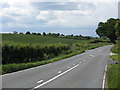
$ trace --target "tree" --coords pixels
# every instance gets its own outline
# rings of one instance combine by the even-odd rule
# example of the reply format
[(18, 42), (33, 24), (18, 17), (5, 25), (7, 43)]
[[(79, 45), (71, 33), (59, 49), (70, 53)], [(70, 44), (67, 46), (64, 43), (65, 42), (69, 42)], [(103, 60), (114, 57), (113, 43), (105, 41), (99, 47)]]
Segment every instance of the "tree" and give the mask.
[(36, 35), (36, 33), (32, 33), (32, 35)]
[(19, 34), (25, 34), (23, 32), (19, 32)]
[(41, 35), (41, 33), (37, 33), (37, 35)]
[(117, 38), (120, 34), (118, 33), (120, 29), (119, 30), (120, 26), (119, 24), (120, 20), (120, 19), (115, 19), (111, 18), (106, 21), (108, 22), (103, 22), (105, 23), (101, 22), (98, 24), (98, 28), (96, 29), (96, 33), (102, 38), (109, 38), (111, 42), (116, 43), (115, 39), (116, 41), (117, 39)]
[(46, 34), (44, 31), (43, 33), (44, 37)]
[(120, 37), (120, 20), (117, 20), (115, 26), (116, 33), (115, 31), (115, 33), (117, 37)]
[(27, 30), (26, 34), (30, 35), (30, 32), (28, 31)]
[(18, 32), (17, 31), (13, 31), (13, 34), (18, 34)]

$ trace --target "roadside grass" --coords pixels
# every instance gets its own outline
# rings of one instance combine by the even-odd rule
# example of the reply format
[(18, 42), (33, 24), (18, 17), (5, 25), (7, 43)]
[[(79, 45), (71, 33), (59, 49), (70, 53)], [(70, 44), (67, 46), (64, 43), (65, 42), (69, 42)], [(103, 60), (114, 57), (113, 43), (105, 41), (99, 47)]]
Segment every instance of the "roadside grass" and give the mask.
[[(107, 81), (108, 87), (110, 90), (114, 88), (119, 88), (119, 90), (120, 90), (120, 64), (109, 64), (108, 66), (107, 77)], [(112, 52), (118, 54), (118, 55), (111, 55), (110, 58), (114, 60), (120, 61), (120, 59), (118, 52), (119, 52), (118, 49), (119, 51), (118, 47), (120, 47), (118, 45), (114, 45), (111, 49)]]
[(111, 55), (110, 58), (114, 60), (120, 61), (120, 57), (119, 59), (118, 55)]
[(14, 72), (25, 69), (28, 69), (29, 68), (38, 66), (50, 63), (61, 60), (62, 59), (63, 59), (73, 56), (77, 54), (79, 54), (83, 52), (84, 52), (84, 50), (81, 50), (77, 51), (67, 55), (61, 55), (52, 59), (42, 61), (32, 62), (28, 63), (14, 64), (10, 64), (2, 65), (2, 74), (4, 74)]
[(119, 83), (120, 85), (119, 81), (120, 77), (119, 79), (120, 75), (119, 68), (120, 68), (120, 64), (111, 64), (109, 65), (108, 65), (107, 78), (107, 83), (108, 81), (107, 85), (108, 83), (108, 88), (111, 90), (113, 88), (120, 88), (120, 87)]
[(112, 52), (114, 53), (118, 53), (118, 45), (116, 43), (111, 49)]

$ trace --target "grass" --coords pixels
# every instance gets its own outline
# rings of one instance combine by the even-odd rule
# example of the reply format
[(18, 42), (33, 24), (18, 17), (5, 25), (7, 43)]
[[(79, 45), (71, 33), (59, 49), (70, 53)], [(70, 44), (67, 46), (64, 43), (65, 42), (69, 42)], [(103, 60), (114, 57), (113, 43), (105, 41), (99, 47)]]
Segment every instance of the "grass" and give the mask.
[(62, 59), (70, 57), (80, 53), (84, 52), (84, 50), (80, 50), (78, 51), (77, 51), (67, 55), (63, 55), (56, 57), (52, 59), (41, 61), (28, 63), (14, 64), (12, 64), (2, 65), (2, 74), (10, 73), (13, 72), (25, 69), (28, 69), (29, 68), (38, 66), (50, 63), (61, 60)]
[[(19, 47), (23, 47), (27, 45), (27, 46), (36, 47), (40, 46), (41, 47), (49, 46), (53, 45), (58, 46), (64, 46), (69, 45), (70, 48), (72, 48), (65, 53), (61, 53), (57, 56), (51, 59), (47, 59), (47, 60), (31, 62), (23, 63), (15, 64), (17, 63), (9, 64), (2, 65), (2, 74), (10, 73), (13, 72), (34, 67), (42, 65), (49, 63), (51, 63), (62, 59), (67, 58), (74, 55), (84, 52), (86, 50), (92, 49), (102, 46), (111, 44), (103, 41), (104, 42), (95, 42), (95, 40), (99, 40), (99, 39), (83, 40), (70, 39), (53, 37), (45, 36), (29, 35), (24, 35), (8, 34), (3, 34), (2, 37), (3, 37), (2, 40), (3, 44), (2, 42), (3, 47), (5, 45), (15, 46), (19, 48)], [(90, 43), (93, 42), (95, 43)]]
[(9, 34), (2, 34), (2, 43), (5, 44), (13, 44), (11, 45), (16, 44), (18, 45), (21, 44), (27, 45), (25, 44), (30, 45), (36, 45), (34, 44), (38, 45), (38, 44), (42, 46), (42, 45), (46, 46), (45, 45), (47, 46), (53, 44), (51, 45), (56, 44), (62, 43), (63, 44), (67, 44), (72, 43), (70, 44), (75, 43), (80, 43), (85, 40), (78, 40), (72, 39), (60, 38), (56, 37), (55, 39), (55, 37), (45, 36), (31, 35), (23, 35)]
[(100, 44), (95, 44), (97, 45), (93, 44), (85, 46), (84, 44), (84, 47), (80, 48), (73, 49), (72, 52), (72, 53), (66, 55), (64, 54), (60, 55), (57, 57), (47, 60), (34, 62), (25, 63), (15, 64), (10, 64), (2, 65), (2, 74), (10, 73), (13, 72), (21, 70), (30, 68), (42, 65), (50, 63), (61, 60), (65, 58), (67, 58), (78, 54), (82, 53), (86, 50), (92, 49), (102, 46), (107, 45), (107, 43), (100, 43), (102, 44), (98, 43)]
[(118, 64), (112, 64), (108, 65), (107, 77), (108, 87), (108, 88), (112, 89), (113, 88), (120, 88), (120, 84), (119, 86), (120, 82), (119, 84), (120, 74), (120, 70), (119, 72), (120, 68), (120, 65)]
[(120, 57), (119, 59), (118, 55), (111, 55), (110, 58), (112, 58), (114, 60), (120, 61)]
[[(120, 90), (120, 64), (112, 64), (108, 65), (107, 77), (107, 81), (108, 87), (110, 90), (114, 88), (119, 88)], [(119, 45), (114, 45), (111, 49), (112, 52), (118, 54), (119, 50), (118, 52)], [(119, 55), (111, 55), (110, 58), (114, 60), (120, 61)]]
[(118, 48), (119, 46), (120, 47), (120, 46), (117, 45), (116, 43), (111, 49), (112, 52), (114, 53), (118, 53)]

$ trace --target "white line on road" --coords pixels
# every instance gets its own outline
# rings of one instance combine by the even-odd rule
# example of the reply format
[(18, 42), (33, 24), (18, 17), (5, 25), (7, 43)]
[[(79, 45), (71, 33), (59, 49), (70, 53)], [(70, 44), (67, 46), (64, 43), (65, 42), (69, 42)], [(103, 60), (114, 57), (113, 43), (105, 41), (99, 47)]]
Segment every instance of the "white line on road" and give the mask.
[(85, 61), (84, 59), (83, 61)]
[(78, 64), (73, 67), (69, 69), (58, 75), (43, 83), (33, 88), (32, 90), (39, 88), (48, 83), (52, 81), (65, 74), (70, 71), (79, 66), (79, 64)]
[(104, 90), (105, 86), (105, 81), (107, 68), (107, 66), (106, 64), (104, 76), (103, 79), (103, 81), (102, 90)]
[(89, 55), (92, 57), (94, 57), (94, 55)]
[(41, 80), (36, 83), (41, 83), (45, 80)]
[(63, 71), (58, 71), (58, 73), (61, 73)]
[(69, 66), (68, 68), (70, 68)]
[(81, 62), (78, 63), (81, 64)]

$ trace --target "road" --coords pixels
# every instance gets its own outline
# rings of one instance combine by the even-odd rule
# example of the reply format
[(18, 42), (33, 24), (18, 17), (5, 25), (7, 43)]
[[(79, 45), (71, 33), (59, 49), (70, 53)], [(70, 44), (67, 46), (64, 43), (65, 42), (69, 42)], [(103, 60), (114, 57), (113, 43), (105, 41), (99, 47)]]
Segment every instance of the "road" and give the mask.
[(103, 79), (105, 67), (107, 65), (107, 61), (109, 58), (111, 45), (107, 45), (107, 46), (100, 47), (95, 49), (89, 50), (84, 53), (78, 55), (65, 59), (52, 63), (44, 65), (29, 69), (20, 71), (13, 73), (2, 75), (2, 88), (30, 88), (33, 90), (37, 89), (38, 88), (102, 88), (103, 83)]

